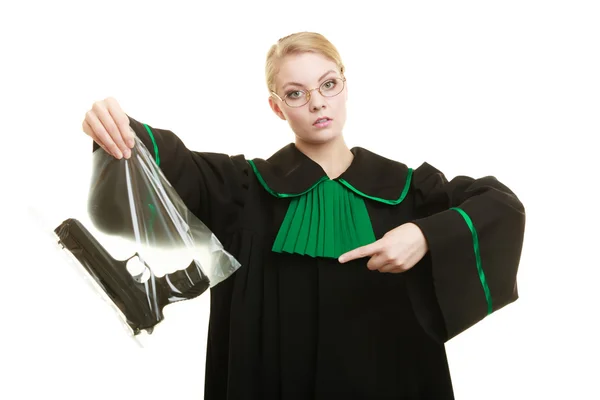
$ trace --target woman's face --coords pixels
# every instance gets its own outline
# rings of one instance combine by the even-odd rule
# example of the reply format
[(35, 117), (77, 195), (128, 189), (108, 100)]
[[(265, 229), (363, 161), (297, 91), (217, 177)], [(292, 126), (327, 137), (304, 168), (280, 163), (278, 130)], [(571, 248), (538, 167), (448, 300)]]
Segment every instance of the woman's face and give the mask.
[[(341, 93), (333, 97), (323, 97), (317, 89), (310, 92), (310, 99), (308, 103), (300, 107), (295, 108), (288, 105), (274, 96), (270, 97), (269, 102), (274, 112), (283, 120), (287, 120), (297, 139), (308, 144), (321, 144), (341, 136), (346, 119), (347, 86)], [(287, 56), (281, 61), (279, 71), (275, 79), (276, 93), (283, 99), (286, 94), (298, 97), (298, 90), (307, 91), (311, 89), (318, 88), (324, 83), (334, 78), (342, 78), (336, 63), (317, 53), (302, 53)], [(316, 121), (322, 118), (328, 118), (329, 122), (317, 124)], [(327, 82), (327, 87), (331, 86), (332, 82)]]

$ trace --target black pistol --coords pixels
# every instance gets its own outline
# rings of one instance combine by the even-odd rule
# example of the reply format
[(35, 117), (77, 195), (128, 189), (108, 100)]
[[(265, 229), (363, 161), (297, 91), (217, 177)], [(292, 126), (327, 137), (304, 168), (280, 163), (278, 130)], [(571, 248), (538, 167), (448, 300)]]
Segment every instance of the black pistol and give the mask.
[(178, 301), (195, 298), (210, 288), (210, 281), (193, 260), (187, 268), (157, 278), (144, 262), (150, 273), (150, 278), (143, 281), (136, 279), (127, 269), (127, 262), (138, 255), (137, 253), (128, 259), (122, 261), (114, 259), (108, 252), (85, 227), (81, 222), (72, 218), (66, 220), (56, 228), (55, 232), (59, 238), (59, 244), (73, 254), (123, 314), (127, 323), (135, 335), (139, 334), (143, 329), (152, 334), (154, 326), (164, 319), (163, 308), (167, 305)]

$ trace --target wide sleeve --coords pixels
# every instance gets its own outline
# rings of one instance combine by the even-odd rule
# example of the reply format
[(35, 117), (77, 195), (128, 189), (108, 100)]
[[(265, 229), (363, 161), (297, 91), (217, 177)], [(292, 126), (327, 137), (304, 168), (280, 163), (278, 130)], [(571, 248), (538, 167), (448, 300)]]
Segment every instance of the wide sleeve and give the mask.
[(518, 299), (517, 274), (523, 244), (525, 224), (525, 212), (523, 204), (509, 188), (492, 176), (476, 179), (460, 175), (449, 181), (440, 171), (425, 162), (413, 173), (412, 188), (418, 218), (413, 221), (423, 232), (429, 248), (428, 253), (407, 277), (408, 290), (418, 318), (425, 329), (437, 340), (445, 342), (469, 328), (487, 316)]
[[(129, 117), (131, 127), (155, 159), (164, 175), (190, 211), (195, 215), (214, 233), (218, 236), (225, 234), (237, 226), (241, 209), (244, 203), (248, 185), (248, 164), (243, 156), (231, 156), (224, 154), (192, 151), (187, 148), (181, 139), (171, 131), (152, 127)], [(89, 204), (94, 204), (89, 209), (90, 215), (95, 224), (102, 230), (110, 233), (121, 234), (131, 222), (130, 219), (128, 202), (119, 196), (126, 195), (125, 190), (115, 191), (113, 185), (125, 185), (123, 173), (118, 176), (93, 176), (89, 197)], [(104, 151), (94, 142), (93, 151)]]

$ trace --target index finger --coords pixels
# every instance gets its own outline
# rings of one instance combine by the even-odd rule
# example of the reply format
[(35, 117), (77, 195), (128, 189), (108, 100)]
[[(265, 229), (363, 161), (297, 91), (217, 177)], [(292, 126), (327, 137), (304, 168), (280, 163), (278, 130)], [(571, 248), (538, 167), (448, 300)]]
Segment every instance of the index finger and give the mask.
[(381, 250), (381, 245), (379, 241), (357, 248), (346, 253), (342, 255), (338, 259), (340, 263), (346, 263), (346, 262), (365, 257), (374, 255)]

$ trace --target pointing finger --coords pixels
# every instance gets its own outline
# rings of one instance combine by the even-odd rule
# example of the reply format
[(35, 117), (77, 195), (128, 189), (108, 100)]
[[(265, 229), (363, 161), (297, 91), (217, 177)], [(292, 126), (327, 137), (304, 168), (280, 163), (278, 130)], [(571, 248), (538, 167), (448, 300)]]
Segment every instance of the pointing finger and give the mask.
[(374, 242), (374, 243), (364, 246), (358, 248), (348, 252), (342, 255), (338, 259), (340, 263), (345, 263), (349, 261), (366, 257), (375, 254), (381, 250), (381, 245), (379, 241)]

